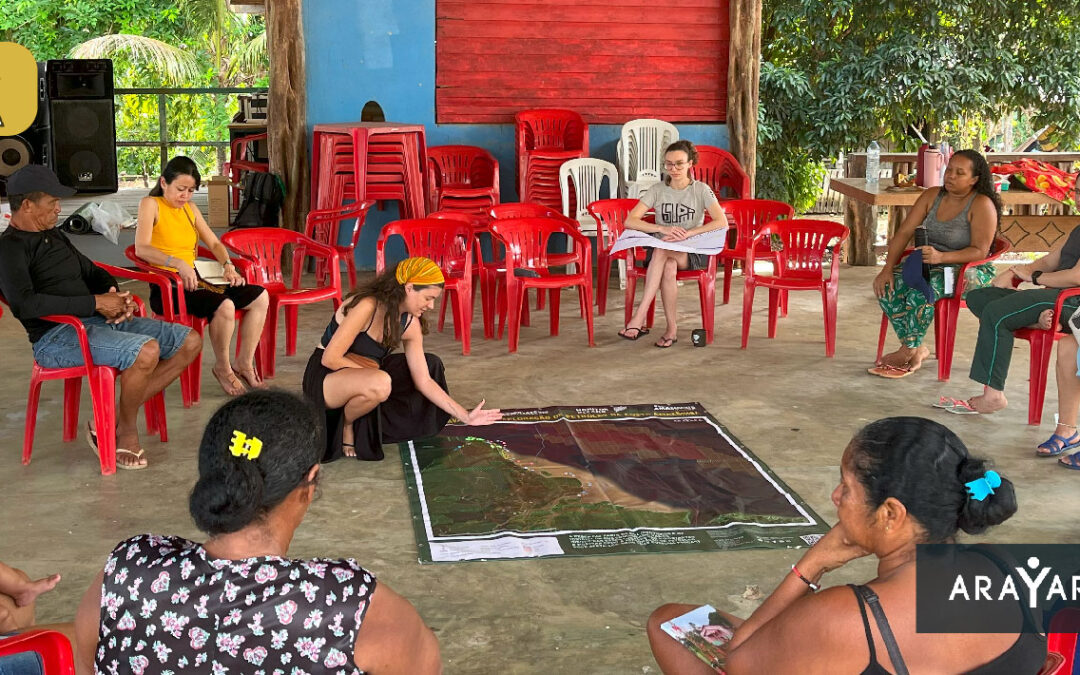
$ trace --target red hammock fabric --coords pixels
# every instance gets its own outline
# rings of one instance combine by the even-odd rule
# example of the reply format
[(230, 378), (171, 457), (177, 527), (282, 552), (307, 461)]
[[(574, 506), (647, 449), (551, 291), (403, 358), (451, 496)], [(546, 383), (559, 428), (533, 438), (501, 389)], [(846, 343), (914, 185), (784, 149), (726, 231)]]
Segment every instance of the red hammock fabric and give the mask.
[(1075, 208), (1074, 192), (1078, 174), (1071, 174), (1044, 162), (1026, 158), (1010, 163), (991, 167), (992, 173), (1012, 176), (1022, 185), (1032, 191), (1043, 193), (1056, 200)]

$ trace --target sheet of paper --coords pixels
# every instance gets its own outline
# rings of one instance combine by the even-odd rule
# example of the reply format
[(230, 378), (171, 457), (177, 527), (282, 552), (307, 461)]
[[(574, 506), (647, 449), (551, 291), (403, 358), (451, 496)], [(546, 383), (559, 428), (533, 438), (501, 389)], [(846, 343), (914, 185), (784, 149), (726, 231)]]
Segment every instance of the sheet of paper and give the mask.
[(438, 562), (472, 560), (491, 558), (495, 559), (536, 557), (564, 554), (556, 537), (526, 537), (504, 536), (493, 539), (448, 542), (444, 543), (434, 542), (430, 543), (432, 560)]

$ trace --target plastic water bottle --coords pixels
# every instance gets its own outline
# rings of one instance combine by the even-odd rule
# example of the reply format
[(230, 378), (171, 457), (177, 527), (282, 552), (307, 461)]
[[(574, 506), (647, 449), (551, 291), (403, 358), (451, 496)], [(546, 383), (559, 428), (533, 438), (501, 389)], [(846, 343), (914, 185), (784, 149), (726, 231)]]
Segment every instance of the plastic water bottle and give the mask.
[(876, 189), (879, 183), (880, 163), (880, 146), (876, 141), (872, 141), (867, 148), (866, 155), (866, 178), (867, 188)]

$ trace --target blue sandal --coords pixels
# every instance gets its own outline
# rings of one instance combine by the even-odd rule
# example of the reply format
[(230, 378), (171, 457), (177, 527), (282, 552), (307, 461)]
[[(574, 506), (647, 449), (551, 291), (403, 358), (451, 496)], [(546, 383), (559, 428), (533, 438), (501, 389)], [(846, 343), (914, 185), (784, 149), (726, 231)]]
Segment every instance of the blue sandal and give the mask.
[(1080, 470), (1080, 453), (1064, 456), (1059, 460), (1059, 464), (1068, 469), (1076, 470)]
[[(1048, 440), (1036, 447), (1040, 450), (1045, 450), (1046, 452), (1036, 452), (1037, 456), (1044, 457), (1056, 457), (1066, 452), (1080, 447), (1080, 432), (1076, 432), (1070, 439), (1053, 433)], [(1073, 468), (1080, 469), (1079, 465)]]

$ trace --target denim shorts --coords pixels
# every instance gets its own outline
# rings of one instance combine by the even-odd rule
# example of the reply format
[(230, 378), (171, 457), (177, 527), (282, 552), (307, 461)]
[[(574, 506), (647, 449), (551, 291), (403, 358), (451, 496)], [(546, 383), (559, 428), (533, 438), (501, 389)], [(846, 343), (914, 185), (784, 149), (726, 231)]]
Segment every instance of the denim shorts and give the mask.
[[(122, 323), (108, 324), (102, 315), (81, 318), (85, 327), (94, 364), (125, 370), (132, 366), (144, 345), (153, 339), (158, 342), (161, 359), (169, 359), (179, 350), (191, 329), (184, 325), (140, 317), (135, 317)], [(83, 356), (75, 328), (64, 323), (52, 328), (33, 344), (34, 359), (39, 365), (46, 368), (69, 368), (83, 365)]]

